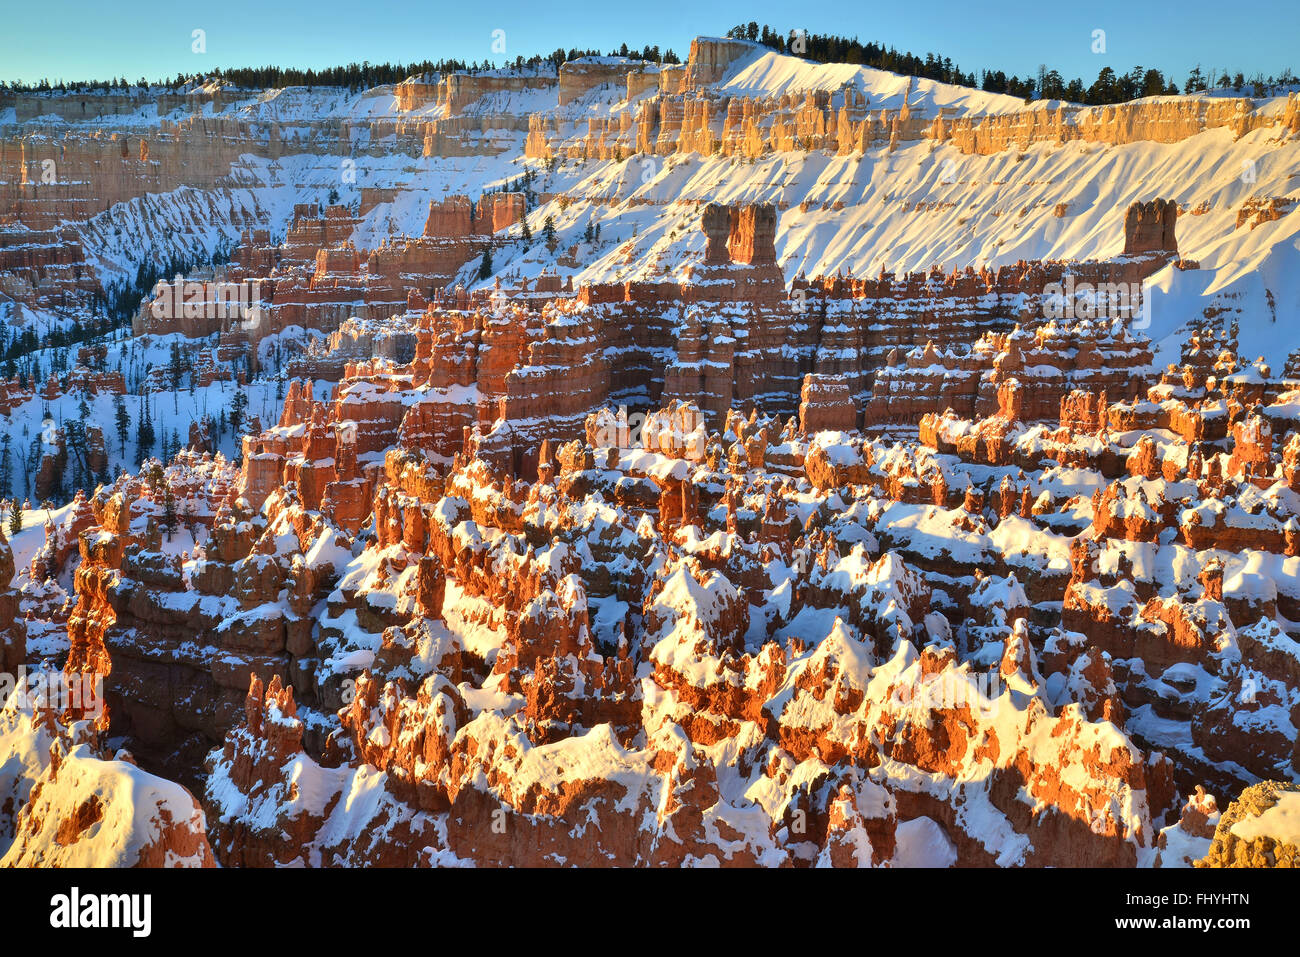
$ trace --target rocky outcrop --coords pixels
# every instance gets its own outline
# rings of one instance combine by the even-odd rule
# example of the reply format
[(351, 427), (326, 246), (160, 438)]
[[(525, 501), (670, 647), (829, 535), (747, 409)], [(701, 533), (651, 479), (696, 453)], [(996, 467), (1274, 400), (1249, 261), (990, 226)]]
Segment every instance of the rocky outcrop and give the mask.
[(799, 410), (800, 430), (807, 436), (823, 430), (838, 431), (851, 431), (856, 428), (858, 418), (849, 384), (842, 376), (809, 374), (803, 380)]
[(58, 672), (32, 672), (20, 678), (11, 698), (0, 704), (0, 867), (213, 867), (214, 859), (207, 839), (205, 818), (196, 801), (184, 787), (140, 770), (128, 752), (105, 755), (98, 744), (102, 724), (102, 701), (92, 686), (60, 685)]
[(85, 744), (60, 757), (54, 752), (45, 771), (35, 782), (26, 803), (15, 819), (15, 835), (0, 863), (4, 867), (215, 867), (206, 835), (204, 816), (194, 798), (183, 787), (139, 770), (128, 760), (95, 758)]
[(1297, 828), (1297, 817), (1300, 813), (1300, 788), (1293, 784), (1266, 781), (1249, 787), (1229, 805), (1216, 826), (1212, 843), (1204, 859), (1197, 862), (1197, 867), (1300, 867), (1300, 832)]
[(1177, 204), (1170, 200), (1155, 200), (1148, 203), (1134, 203), (1127, 211), (1124, 223), (1125, 236), (1124, 255), (1138, 255), (1146, 253), (1166, 253), (1176, 257), (1178, 249), (1175, 234), (1175, 226), (1179, 211)]

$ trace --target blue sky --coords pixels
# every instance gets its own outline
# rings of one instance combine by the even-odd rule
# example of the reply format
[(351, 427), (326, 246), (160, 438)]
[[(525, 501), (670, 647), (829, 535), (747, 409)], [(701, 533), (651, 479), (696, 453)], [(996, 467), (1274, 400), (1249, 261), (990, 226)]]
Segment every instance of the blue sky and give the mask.
[[(784, 30), (795, 27), (868, 39), (920, 54), (932, 52), (951, 57), (963, 70), (996, 69), (1032, 76), (1040, 62), (1090, 82), (1104, 65), (1123, 71), (1137, 65), (1160, 68), (1181, 84), (1192, 66), (1268, 74), (1300, 69), (1296, 38), (1300, 33), (1300, 5), (1294, 0), (1258, 0), (1234, 5), (1215, 0), (1073, 2), (1066, 10), (1048, 0), (974, 3), (969, 0), (894, 0), (888, 3), (809, 0), (782, 2), (713, 3), (696, 0), (636, 0), (604, 3), (497, 0), (490, 2), (423, 3), (418, 0), (285, 0), (219, 0), (206, 4), (178, 4), (171, 0), (134, 0), (121, 4), (99, 0), (42, 0), (7, 5), (0, 42), (0, 79), (157, 78), (221, 67), (272, 65), (316, 68), (355, 61), (404, 62), (454, 57), (470, 61), (503, 58), (491, 52), (492, 30), (504, 30), (508, 57), (549, 52), (558, 47), (610, 49), (624, 43), (672, 48), (684, 59), (693, 35), (722, 33), (736, 23), (753, 20)], [(1106, 54), (1092, 53), (1092, 32), (1106, 30)], [(206, 54), (191, 51), (193, 30), (206, 31)]]

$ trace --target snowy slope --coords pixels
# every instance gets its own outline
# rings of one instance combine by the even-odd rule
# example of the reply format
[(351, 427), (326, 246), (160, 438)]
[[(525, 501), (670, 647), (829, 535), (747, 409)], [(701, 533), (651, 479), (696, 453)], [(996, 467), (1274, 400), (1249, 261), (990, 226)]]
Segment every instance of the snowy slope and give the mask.
[[(523, 157), (523, 133), (494, 130), (492, 140), (500, 155), (423, 158), (385, 149), (355, 156), (355, 181), (341, 175), (341, 157), (313, 152), (311, 123), (352, 122), (354, 145), (369, 143), (369, 121), (433, 118), (436, 107), (401, 115), (391, 86), (350, 94), (340, 90), (293, 88), (252, 93), (223, 108), (222, 114), (253, 122), (288, 124), (287, 143), (299, 135), (304, 148), (272, 161), (245, 155), (231, 171), (231, 186), (203, 200), (182, 190), (117, 206), (83, 227), (88, 255), (107, 277), (129, 275), (145, 256), (196, 245), (208, 252), (239, 233), (229, 220), (251, 216), (281, 235), (296, 202), (319, 201), (335, 189), (343, 203), (355, 203), (365, 185), (397, 189), (397, 197), (370, 210), (352, 239), (368, 249), (392, 235), (420, 235), (429, 201), (460, 193), (473, 197), (517, 179), (529, 166), (539, 175), (533, 187), (542, 202), (528, 217), (534, 235), (549, 216), (558, 228), (560, 255), (580, 240), (588, 224), (601, 226), (601, 242), (579, 249), (579, 267), (559, 267), (541, 244), (509, 247), (493, 257), (497, 274), (531, 277), (550, 269), (592, 284), (679, 273), (704, 250), (696, 206), (704, 202), (774, 202), (781, 208), (776, 250), (786, 276), (909, 270), (1007, 265), (1021, 259), (1082, 259), (1114, 256), (1122, 249), (1124, 213), (1131, 202), (1172, 197), (1184, 211), (1178, 222), (1179, 251), (1202, 269), (1155, 276), (1152, 333), (1161, 363), (1175, 356), (1179, 330), (1209, 307), (1240, 308), (1242, 349), (1279, 367), (1300, 342), (1292, 317), (1300, 310), (1297, 209), (1255, 228), (1235, 225), (1243, 201), (1300, 194), (1300, 143), (1263, 128), (1236, 140), (1222, 127), (1169, 144), (1142, 142), (1119, 146), (1074, 142), (978, 156), (925, 140), (848, 156), (819, 152), (782, 152), (754, 160), (692, 154), (610, 161), (559, 160), (553, 167)], [(909, 87), (908, 108), (926, 118), (943, 109), (964, 117), (1014, 113), (1030, 108), (1021, 99), (845, 64), (816, 64), (755, 46), (732, 63), (715, 91), (723, 95), (767, 98), (854, 87), (867, 96), (869, 110), (899, 110)], [(490, 116), (553, 115), (567, 137), (587, 118), (615, 118), (634, 108), (614, 86), (598, 87), (564, 108), (556, 106), (556, 86), (489, 94), (459, 111), (493, 126)], [(177, 236), (154, 224), (183, 214), (189, 227)], [(1265, 115), (1281, 115), (1284, 96), (1258, 103)]]

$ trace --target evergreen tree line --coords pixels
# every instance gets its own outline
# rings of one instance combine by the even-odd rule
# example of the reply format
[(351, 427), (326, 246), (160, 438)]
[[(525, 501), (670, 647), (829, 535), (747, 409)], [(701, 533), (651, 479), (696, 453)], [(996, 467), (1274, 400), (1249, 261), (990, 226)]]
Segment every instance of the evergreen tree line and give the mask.
[[(53, 498), (63, 502), (74, 496), (78, 490), (90, 491), (96, 486), (110, 482), (106, 459), (97, 469), (93, 466), (87, 432), (90, 409), (84, 393), (80, 399), (75, 417), (64, 420), (60, 425), (62, 444), (52, 459)], [(30, 497), (35, 491), (35, 480), (44, 459), (43, 428), (33, 433), (26, 448), (14, 447), (8, 432), (0, 437), (0, 496), (7, 497), (20, 491)], [(51, 419), (51, 410), (46, 405), (43, 418)]]
[[(927, 52), (923, 57), (909, 52), (899, 53), (895, 48), (836, 35), (781, 33), (768, 26), (752, 22), (731, 28), (726, 35), (734, 39), (743, 39), (820, 63), (850, 63), (1026, 99), (1058, 99), (1090, 105), (1112, 104), (1148, 96), (1180, 93), (1178, 85), (1159, 70), (1137, 66), (1124, 75), (1104, 66), (1090, 86), (1078, 78), (1066, 81), (1058, 71), (1041, 64), (1035, 76), (1020, 77), (1001, 70), (964, 72), (948, 58)], [(1258, 74), (1248, 80), (1243, 72), (1215, 71), (1205, 75), (1198, 64), (1184, 82), (1183, 93), (1203, 92), (1211, 88), (1242, 90), (1252, 84), (1255, 96), (1274, 86), (1300, 83), (1290, 69), (1278, 77)]]
[[(752, 21), (728, 30), (727, 37), (749, 40), (820, 63), (848, 63), (1026, 98), (1062, 99), (1092, 105), (1122, 102), (1139, 97), (1180, 92), (1178, 84), (1158, 70), (1136, 67), (1123, 75), (1106, 66), (1091, 85), (1078, 78), (1066, 81), (1057, 70), (1041, 65), (1035, 75), (1022, 77), (1000, 70), (962, 71), (950, 58), (931, 53), (919, 55), (852, 37), (806, 33), (796, 45), (794, 30), (784, 34), (767, 25)], [(239, 88), (260, 89), (290, 86), (345, 88), (353, 92), (380, 85), (397, 83), (410, 76), (497, 70), (497, 62), (446, 58), (405, 64), (361, 62), (315, 70), (271, 66), (216, 69), (204, 74), (182, 74), (150, 82), (142, 77), (132, 85), (123, 76), (110, 80), (0, 82), (0, 94), (24, 92), (127, 92), (136, 88), (162, 88), (175, 91), (194, 83), (216, 78)], [(1300, 83), (1290, 68), (1277, 76), (1211, 69), (1207, 75), (1198, 64), (1183, 83), (1181, 92), (1202, 92), (1214, 88), (1243, 90), (1250, 85), (1255, 96), (1270, 88)], [(559, 48), (547, 55), (518, 56), (499, 65), (520, 70), (558, 69), (562, 62), (602, 54), (598, 49)], [(631, 48), (625, 43), (606, 53), (673, 65), (682, 62), (671, 49), (661, 52), (656, 44)]]
[[(35, 496), (35, 479), (46, 461), (52, 485), (47, 494), (51, 500), (66, 501), (82, 490), (89, 493), (98, 485), (110, 483), (108, 452), (114, 443), (122, 459), (126, 461), (128, 440), (135, 442), (135, 461), (142, 461), (155, 454), (166, 463), (187, 446), (180, 430), (181, 418), (173, 418), (169, 424), (159, 405), (159, 394), (149, 392), (142, 384), (153, 364), (148, 364), (141, 379), (142, 389), (138, 416), (134, 421), (124, 395), (114, 395), (112, 416), (95, 415), (85, 394), (80, 394), (76, 414), (55, 422), (50, 404), (44, 404), (41, 417), (55, 424), (62, 438), (58, 452), (46, 460), (45, 427), (31, 435), (24, 426), (23, 441), (15, 443), (9, 433), (0, 434), (0, 508), (11, 495)], [(209, 436), (218, 442), (229, 432), (239, 439), (249, 422), (247, 391), (236, 387), (229, 409), (222, 407), (216, 418), (204, 412), (199, 417)], [(164, 371), (175, 404), (176, 396), (195, 372), (191, 353), (174, 342)], [(43, 380), (43, 372), (67, 370), (69, 350), (57, 350), (50, 356), (51, 368), (43, 371), (35, 362), (36, 354), (17, 360), (19, 382), (35, 389)], [(102, 428), (105, 458), (96, 464), (88, 437), (91, 426)], [(283, 376), (277, 382), (276, 401), (284, 400)], [(235, 361), (231, 370), (237, 380), (239, 361)]]
[[(113, 80), (50, 81), (44, 78), (36, 83), (0, 82), (0, 93), (122, 91), (153, 87), (176, 91), (191, 83), (217, 79), (239, 88), (254, 89), (279, 88), (290, 86), (345, 88), (354, 92), (381, 85), (397, 83), (411, 76), (431, 76), (456, 72), (480, 72), (499, 68), (495, 60), (469, 61), (452, 58), (407, 63), (372, 64), (366, 61), (316, 70), (271, 66), (216, 69), (203, 74), (178, 74), (171, 79), (164, 78), (151, 83), (142, 77), (134, 84), (129, 84), (123, 76)], [(564, 61), (603, 54), (597, 49), (558, 48), (548, 55), (517, 56), (501, 63), (500, 67), (522, 70), (558, 69)], [(671, 48), (661, 53), (657, 45), (647, 45), (639, 49), (624, 44), (605, 55), (623, 56), (670, 64), (681, 63)]]
[[(67, 371), (75, 355), (70, 347), (103, 339), (115, 326), (114, 320), (101, 316), (87, 318), (75, 318), (66, 326), (56, 326), (40, 335), (30, 327), (22, 330), (0, 327), (0, 372), (6, 379), (16, 379), (22, 388), (35, 388), (42, 384), (49, 372), (59, 373)], [(49, 367), (42, 367), (38, 352), (50, 350)], [(103, 362), (96, 356), (92, 356), (88, 364), (103, 371)]]
[(188, 256), (172, 255), (162, 266), (152, 260), (146, 260), (138, 266), (134, 282), (111, 287), (106, 297), (99, 297), (96, 306), (105, 310), (115, 323), (128, 323), (140, 306), (141, 300), (150, 294), (159, 281), (169, 281), (179, 274), (183, 276), (199, 265), (219, 265), (229, 261), (230, 250), (223, 244), (210, 256), (200, 247), (196, 246)]

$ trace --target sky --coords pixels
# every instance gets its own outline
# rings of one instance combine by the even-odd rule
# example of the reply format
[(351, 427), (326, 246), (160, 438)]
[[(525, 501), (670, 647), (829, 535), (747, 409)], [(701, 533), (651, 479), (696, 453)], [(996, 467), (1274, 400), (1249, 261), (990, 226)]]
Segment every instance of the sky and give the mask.
[[(638, 0), (600, 3), (557, 0), (430, 3), (419, 0), (224, 0), (203, 4), (179, 4), (172, 0), (44, 0), (7, 4), (0, 40), (0, 80), (161, 79), (223, 67), (264, 66), (318, 68), (354, 62), (414, 62), (452, 57), (470, 62), (546, 54), (560, 47), (608, 51), (622, 44), (671, 48), (684, 60), (694, 35), (721, 35), (734, 25), (754, 20), (785, 32), (793, 27), (871, 40), (905, 51), (946, 55), (966, 73), (998, 68), (1022, 76), (1033, 76), (1041, 63), (1089, 83), (1104, 65), (1123, 72), (1137, 65), (1159, 68), (1181, 85), (1192, 67), (1267, 75), (1299, 70), (1300, 3), (1295, 0), (1253, 0), (1248, 4), (1225, 4), (1220, 0), (1097, 0), (1060, 6), (1049, 0), (987, 0), (977, 6), (969, 0), (894, 0), (890, 3), (844, 0), (705, 2), (698, 0)], [(494, 31), (504, 31), (505, 55), (493, 52)], [(204, 30), (205, 52), (195, 52), (195, 30)], [(1104, 31), (1104, 52), (1093, 52), (1097, 30)]]

